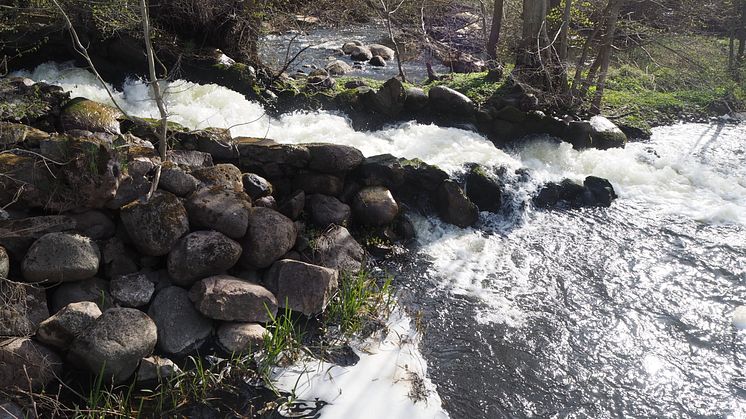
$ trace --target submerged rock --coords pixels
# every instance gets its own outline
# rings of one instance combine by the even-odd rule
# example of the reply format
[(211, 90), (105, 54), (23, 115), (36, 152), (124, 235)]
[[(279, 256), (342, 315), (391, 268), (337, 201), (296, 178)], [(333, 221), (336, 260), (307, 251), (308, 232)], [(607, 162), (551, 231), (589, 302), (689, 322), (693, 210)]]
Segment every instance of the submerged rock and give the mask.
[(201, 280), (194, 285), (189, 292), (190, 299), (194, 302), (196, 309), (206, 316), (216, 320), (244, 322), (265, 322), (270, 321), (277, 311), (277, 301), (274, 295), (264, 287), (227, 275), (218, 275)]
[(322, 312), (328, 303), (338, 286), (338, 270), (327, 268), (298, 261), (285, 259), (277, 262), (273, 265), (265, 276), (265, 282), (269, 288), (275, 294), (280, 306), (311, 316)]
[(23, 260), (22, 267), (24, 278), (30, 282), (69, 282), (92, 278), (98, 271), (100, 260), (100, 252), (97, 245), (88, 237), (60, 232), (47, 234), (39, 238), (31, 247)]
[(67, 350), (72, 343), (74, 339), (83, 334), (88, 328), (102, 313), (98, 306), (94, 303), (90, 302), (75, 302), (67, 305), (51, 317), (41, 323), (35, 337), (41, 342), (47, 345), (63, 350)]
[(596, 206), (609, 207), (612, 201), (616, 199), (617, 197), (613, 187), (609, 181), (605, 179), (593, 176), (588, 176), (584, 181), (584, 188), (589, 192), (592, 199), (588, 203), (591, 205)]

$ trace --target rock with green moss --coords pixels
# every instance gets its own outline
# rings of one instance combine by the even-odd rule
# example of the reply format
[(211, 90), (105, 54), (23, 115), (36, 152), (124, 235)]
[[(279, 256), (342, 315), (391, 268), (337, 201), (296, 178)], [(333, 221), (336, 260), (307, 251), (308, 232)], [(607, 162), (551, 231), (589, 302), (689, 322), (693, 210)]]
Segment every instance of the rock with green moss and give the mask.
[(442, 182), (448, 178), (448, 174), (436, 166), (428, 164), (418, 159), (408, 159), (398, 158), (388, 154), (384, 154), (366, 158), (358, 169), (363, 184), (375, 186), (384, 186), (396, 193), (407, 191), (435, 191)]
[(116, 108), (80, 97), (73, 99), (66, 104), (60, 115), (60, 123), (64, 131), (78, 130), (82, 130), (94, 132), (103, 132), (115, 134), (120, 134), (120, 127), (119, 120), (124, 116)]
[(11, 148), (25, 143), (30, 146), (35, 146), (39, 144), (39, 141), (49, 138), (49, 134), (38, 129), (23, 124), (8, 122), (0, 122), (0, 149), (7, 148)]
[(132, 239), (134, 244), (141, 253), (152, 256), (160, 256), (168, 254), (173, 246), (189, 229), (189, 222), (186, 209), (179, 199), (173, 194), (163, 191), (156, 191), (148, 201), (136, 200), (121, 209), (120, 217), (127, 232)]
[(202, 186), (209, 187), (217, 186), (236, 191), (243, 191), (243, 183), (241, 170), (231, 164), (218, 164), (218, 165), (196, 169), (191, 172), (194, 177), (201, 182)]
[(69, 99), (69, 93), (63, 91), (62, 87), (41, 83), (36, 83), (29, 79), (23, 78), (11, 77), (9, 78), (0, 78), (0, 120), (23, 123), (47, 131), (54, 130), (55, 122), (60, 114), (62, 108)]

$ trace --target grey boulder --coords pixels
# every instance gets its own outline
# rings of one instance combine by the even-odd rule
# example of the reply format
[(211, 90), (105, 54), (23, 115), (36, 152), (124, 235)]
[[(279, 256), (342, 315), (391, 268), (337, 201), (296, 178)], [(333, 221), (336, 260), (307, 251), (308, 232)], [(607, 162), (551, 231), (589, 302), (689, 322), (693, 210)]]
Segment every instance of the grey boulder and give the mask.
[(428, 95), (430, 104), (437, 110), (443, 112), (460, 116), (471, 116), (475, 113), (476, 107), (473, 101), (463, 94), (445, 86), (435, 86), (429, 90)]
[(377, 44), (371, 44), (367, 46), (371, 53), (375, 57), (380, 57), (387, 61), (395, 59), (395, 52), (393, 49), (383, 45)]
[(361, 245), (356, 241), (345, 227), (341, 226), (335, 226), (330, 228), (320, 235), (315, 241), (315, 245), (312, 256), (314, 263), (325, 267), (343, 271), (356, 272), (362, 268), (365, 257), (365, 252)]
[(189, 196), (186, 206), (190, 219), (195, 227), (209, 228), (220, 232), (231, 238), (238, 238), (243, 236), (246, 232), (251, 204), (250, 198), (245, 192), (221, 187), (213, 187), (209, 188), (200, 188)]
[(349, 206), (338, 199), (334, 197), (320, 194), (314, 194), (309, 197), (308, 207), (312, 223), (320, 227), (324, 228), (332, 224), (341, 225), (347, 225), (351, 216), (351, 210)]
[(212, 322), (197, 311), (191, 301), (187, 291), (179, 287), (171, 286), (160, 291), (153, 300), (148, 313), (155, 323), (158, 330), (158, 346), (163, 352), (181, 356), (186, 355), (198, 349), (212, 333)]
[(110, 293), (116, 302), (125, 307), (141, 307), (149, 303), (155, 291), (155, 284), (143, 273), (133, 273), (116, 277), (110, 281)]
[(329, 302), (338, 286), (338, 274), (337, 270), (293, 260), (285, 259), (275, 263), (265, 276), (265, 282), (275, 294), (281, 306), (310, 316), (321, 313)]
[(204, 279), (196, 283), (189, 292), (190, 299), (194, 302), (196, 309), (209, 318), (226, 321), (249, 322), (265, 322), (270, 321), (277, 311), (277, 301), (274, 295), (264, 287), (227, 275), (220, 275)]
[(215, 231), (196, 231), (185, 236), (178, 242), (169, 254), (167, 264), (169, 273), (175, 284), (188, 287), (198, 280), (210, 276), (222, 273), (234, 266), (238, 261), (242, 251), (241, 245), (223, 234)]
[(241, 262), (245, 267), (264, 268), (269, 266), (292, 248), (296, 241), (297, 232), (293, 221), (280, 213), (268, 208), (258, 207), (252, 209), (248, 222), (249, 226), (245, 236), (242, 241), (243, 252), (241, 256)]
[(75, 234), (59, 233), (49, 233), (39, 238), (31, 247), (24, 258), (22, 264), (23, 277), (30, 282), (71, 282), (91, 278), (97, 273), (100, 261), (100, 252), (98, 246), (89, 238)]
[(399, 206), (391, 193), (387, 188), (379, 186), (372, 186), (361, 189), (356, 195), (353, 202), (353, 207), (355, 218), (364, 225), (377, 226), (382, 226), (390, 224), (396, 217), (399, 211)]
[(479, 211), (476, 205), (469, 200), (463, 191), (455, 182), (449, 180), (442, 183), (435, 195), (435, 205), (441, 219), (446, 222), (457, 226), (463, 228), (471, 226), (477, 222), (479, 215)]
[(69, 304), (52, 316), (41, 323), (36, 334), (36, 338), (41, 342), (47, 345), (63, 350), (67, 350), (75, 338), (83, 334), (94, 321), (102, 314), (100, 309), (95, 303), (89, 302), (79, 302)]
[(148, 202), (136, 200), (123, 207), (120, 214), (121, 220), (127, 232), (138, 250), (145, 255), (154, 256), (166, 255), (177, 241), (189, 231), (189, 221), (186, 210), (180, 200), (173, 194), (163, 191), (156, 191)]
[(254, 351), (261, 349), (264, 344), (264, 340), (267, 330), (259, 324), (253, 323), (224, 323), (218, 329), (217, 333), (219, 345), (227, 352), (232, 353), (242, 353)]

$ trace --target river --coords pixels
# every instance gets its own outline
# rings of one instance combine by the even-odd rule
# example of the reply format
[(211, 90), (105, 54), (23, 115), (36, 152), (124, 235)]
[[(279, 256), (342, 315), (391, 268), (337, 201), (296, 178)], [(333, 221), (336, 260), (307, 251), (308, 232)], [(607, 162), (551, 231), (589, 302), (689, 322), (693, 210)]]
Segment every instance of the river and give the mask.
[[(294, 113), (270, 120), (260, 106), (225, 88), (173, 81), (168, 99), (172, 119), (192, 128), (211, 126), (231, 127), (234, 135), (264, 135), (282, 142), (332, 142), (357, 146), (366, 156), (387, 153), (409, 158), (418, 157), (457, 175), (466, 162), (478, 162), (500, 170), (505, 189), (504, 205), (500, 214), (482, 213), (476, 227), (462, 230), (422, 216), (414, 216), (418, 239), (409, 257), (389, 263), (403, 303), (411, 314), (420, 312), (425, 331), (419, 347), (446, 412), (453, 418), (539, 417), (746, 417), (746, 331), (737, 331), (731, 319), (736, 308), (746, 303), (746, 126), (716, 122), (708, 124), (681, 124), (655, 129), (651, 140), (630, 143), (625, 149), (576, 151), (566, 144), (543, 138), (529, 139), (512, 149), (501, 150), (473, 131), (407, 123), (374, 132), (355, 132), (343, 116), (327, 113)], [(575, 210), (535, 210), (529, 198), (543, 181), (567, 178), (579, 180), (590, 174), (610, 179), (619, 197), (610, 208)], [(78, 95), (106, 102), (106, 95), (86, 71), (48, 63), (25, 76), (58, 84)], [(144, 83), (130, 80), (117, 95), (125, 109), (141, 116), (156, 116)], [(529, 179), (513, 174), (521, 167), (530, 170)]]

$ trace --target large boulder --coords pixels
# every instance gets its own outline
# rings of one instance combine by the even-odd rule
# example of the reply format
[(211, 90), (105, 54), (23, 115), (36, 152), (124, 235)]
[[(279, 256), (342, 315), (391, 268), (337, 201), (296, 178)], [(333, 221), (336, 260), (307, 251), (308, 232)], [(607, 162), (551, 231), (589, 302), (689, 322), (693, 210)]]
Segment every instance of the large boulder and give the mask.
[(367, 47), (361, 46), (355, 46), (350, 50), (350, 55), (353, 61), (368, 61), (374, 56), (371, 52)]
[(104, 132), (114, 134), (120, 134), (120, 124), (118, 120), (123, 115), (116, 108), (80, 97), (73, 99), (66, 104), (60, 115), (60, 123), (64, 131), (78, 130), (82, 130), (94, 132)]
[(355, 218), (364, 225), (377, 226), (382, 226), (390, 224), (398, 215), (399, 207), (391, 193), (387, 188), (379, 186), (363, 187), (356, 195), (352, 205), (354, 210)]
[(586, 198), (586, 203), (593, 206), (609, 207), (611, 204), (617, 197), (614, 189), (610, 182), (606, 179), (593, 176), (588, 176), (584, 181), (584, 187), (590, 196), (590, 200)]
[(347, 55), (351, 54), (355, 47), (359, 46), (363, 46), (363, 43), (359, 41), (355, 40), (354, 41), (346, 42), (343, 44), (342, 49), (341, 47), (343, 53)]
[(3, 389), (11, 389), (16, 388), (27, 391), (30, 387), (34, 390), (39, 390), (51, 382), (62, 374), (62, 362), (58, 355), (50, 350), (26, 337), (19, 337), (0, 341), (0, 382)]
[(321, 194), (333, 196), (338, 196), (342, 193), (344, 186), (344, 181), (338, 176), (327, 174), (323, 174), (311, 172), (304, 172), (295, 177), (293, 184), (294, 188), (304, 191), (307, 194)]
[(214, 186), (220, 186), (230, 190), (241, 191), (243, 190), (242, 172), (237, 167), (231, 164), (219, 164), (214, 166), (200, 168), (192, 171), (192, 175), (200, 181), (205, 186), (211, 187)]
[(312, 256), (314, 263), (325, 267), (343, 271), (356, 272), (362, 268), (365, 258), (365, 252), (361, 245), (356, 241), (345, 227), (341, 226), (334, 226), (324, 232), (316, 238)]
[(209, 318), (226, 321), (249, 322), (268, 322), (277, 313), (277, 300), (271, 292), (262, 286), (227, 275), (218, 275), (201, 280), (194, 285), (189, 292), (190, 299), (194, 302), (196, 309)]
[(64, 91), (61, 87), (41, 82), (35, 83), (32, 79), (16, 77), (3, 77), (0, 81), (0, 103), (7, 104), (0, 107), (0, 119), (24, 123), (48, 131), (54, 131), (56, 116), (60, 114), (61, 108), (69, 99), (69, 93)]
[(591, 129), (591, 137), (593, 146), (599, 149), (622, 148), (626, 145), (627, 137), (621, 129), (607, 118), (599, 115), (598, 115), (591, 118), (589, 121)]
[(49, 313), (45, 291), (40, 288), (31, 285), (10, 281), (4, 278), (0, 278), (0, 336), (24, 336), (33, 334), (40, 323), (49, 317)]
[(366, 47), (370, 50), (373, 57), (380, 57), (387, 61), (395, 59), (395, 52), (393, 49), (383, 45), (377, 44), (371, 44)]
[(349, 146), (333, 144), (319, 143), (305, 145), (310, 154), (309, 169), (324, 173), (337, 173), (350, 171), (362, 163), (364, 159), (363, 154), (357, 149)]
[(147, 305), (150, 301), (155, 291), (155, 284), (143, 273), (135, 273), (124, 275), (113, 278), (110, 283), (110, 293), (114, 299), (119, 305), (127, 307), (141, 307)]
[(76, 338), (71, 345), (69, 355), (73, 362), (79, 364), (95, 374), (103, 373), (104, 379), (119, 383), (127, 379), (137, 368), (141, 359), (151, 354), (157, 342), (157, 329), (155, 324), (144, 312), (130, 308), (113, 308), (106, 311), (94, 321), (86, 333)]
[(239, 153), (234, 141), (228, 129), (212, 127), (193, 131), (177, 133), (175, 136), (182, 146), (188, 149), (194, 149), (211, 154), (214, 158), (222, 160), (235, 159), (239, 157)]
[(31, 245), (38, 239), (44, 235), (53, 232), (74, 231), (77, 227), (77, 223), (74, 218), (66, 215), (52, 215), (48, 216), (41, 216), (16, 219), (10, 219), (0, 220), (0, 246), (5, 247), (11, 258), (22, 260)]
[(72, 344), (73, 340), (84, 333), (102, 313), (98, 306), (94, 303), (90, 302), (78, 302), (69, 304), (52, 316), (41, 323), (36, 334), (36, 338), (43, 343), (61, 350), (66, 350)]
[(243, 353), (260, 350), (264, 344), (264, 340), (267, 330), (259, 324), (253, 323), (223, 323), (217, 330), (218, 343), (226, 352), (233, 353)]
[(191, 301), (187, 291), (179, 287), (172, 286), (163, 289), (155, 297), (149, 309), (148, 313), (155, 323), (158, 331), (158, 348), (164, 352), (181, 356), (186, 355), (200, 348), (212, 332), (212, 322), (197, 311)]
[(193, 226), (216, 230), (234, 239), (242, 237), (246, 232), (248, 226), (251, 203), (249, 196), (244, 192), (218, 186), (206, 188), (201, 188), (190, 195), (186, 203), (186, 208)]
[(98, 246), (90, 238), (74, 234), (58, 232), (59, 233), (49, 233), (39, 238), (31, 247), (22, 262), (22, 269), (25, 280), (32, 282), (46, 281), (51, 282), (71, 282), (91, 278), (98, 272), (100, 260), (100, 252)]
[(234, 266), (238, 261), (242, 251), (241, 245), (223, 234), (215, 231), (196, 231), (185, 236), (180, 240), (169, 254), (167, 263), (169, 275), (172, 277), (174, 284), (186, 287), (190, 287), (195, 282), (200, 279), (222, 273)]
[(277, 262), (273, 265), (265, 276), (265, 282), (270, 290), (275, 294), (280, 306), (311, 316), (322, 312), (330, 300), (338, 286), (338, 274), (337, 270), (293, 260), (285, 259)]
[(362, 95), (362, 100), (371, 108), (377, 112), (390, 117), (396, 117), (404, 108), (407, 98), (407, 93), (401, 81), (395, 77), (385, 82), (378, 91), (374, 93), (370, 91)]
[(163, 191), (156, 191), (148, 202), (137, 200), (123, 207), (120, 214), (121, 220), (127, 232), (132, 239), (135, 246), (141, 253), (152, 256), (161, 256), (169, 253), (174, 244), (189, 230), (189, 221), (186, 210), (180, 200), (173, 194)]
[(243, 249), (241, 261), (245, 267), (266, 268), (290, 250), (296, 242), (297, 233), (293, 221), (280, 213), (268, 208), (257, 207), (252, 209), (248, 222), (249, 226), (245, 236), (241, 242)]
[(374, 186), (384, 186), (398, 194), (405, 195), (417, 195), (418, 193), (435, 191), (441, 185), (444, 180), (448, 179), (448, 174), (436, 166), (428, 164), (418, 159), (409, 159), (398, 158), (388, 154), (367, 157), (358, 170), (364, 184)]
[(320, 194), (314, 194), (309, 197), (308, 208), (311, 221), (314, 225), (324, 228), (332, 224), (341, 225), (347, 225), (350, 219), (351, 213), (350, 207), (334, 197)]
[(77, 302), (88, 301), (97, 304), (102, 311), (113, 305), (113, 298), (109, 292), (109, 282), (99, 278), (90, 278), (92, 279), (68, 283), (64, 283), (53, 290), (50, 301), (51, 312), (55, 313), (71, 303)]
[(470, 168), (465, 177), (465, 192), (467, 197), (482, 211), (499, 212), (501, 208), (502, 196), (501, 186), (494, 176), (487, 171), (487, 169), (479, 165), (475, 165)]
[(435, 205), (441, 219), (446, 222), (463, 228), (471, 226), (477, 222), (479, 215), (479, 211), (476, 205), (468, 199), (461, 188), (454, 182), (449, 180), (442, 183), (435, 196)]
[(428, 94), (430, 103), (433, 108), (439, 111), (453, 115), (469, 117), (475, 115), (476, 107), (473, 101), (463, 94), (445, 86), (435, 86), (429, 90)]
[(341, 60), (335, 60), (328, 63), (325, 68), (328, 73), (333, 76), (341, 76), (352, 71), (353, 67)]
[(369, 65), (376, 67), (384, 67), (386, 66), (386, 62), (382, 57), (378, 56), (374, 56), (368, 61)]
[(196, 190), (200, 182), (192, 175), (183, 169), (175, 165), (166, 163), (162, 166), (161, 176), (159, 184), (159, 188), (163, 189), (180, 197), (186, 196)]

